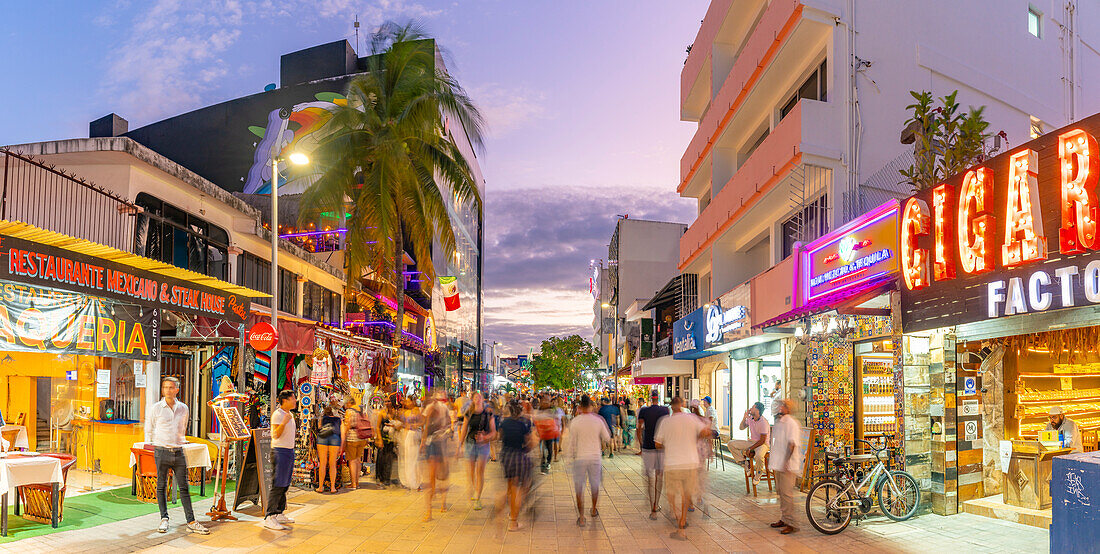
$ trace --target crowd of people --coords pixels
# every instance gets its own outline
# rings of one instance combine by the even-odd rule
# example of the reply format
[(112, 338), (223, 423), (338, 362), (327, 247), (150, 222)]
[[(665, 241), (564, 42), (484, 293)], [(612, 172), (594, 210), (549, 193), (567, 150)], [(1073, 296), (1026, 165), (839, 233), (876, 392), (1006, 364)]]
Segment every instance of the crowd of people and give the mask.
[[(507, 491), (489, 507), (507, 518), (508, 530), (519, 529), (521, 511), (535, 508), (538, 480), (554, 467), (568, 468), (575, 491), (578, 527), (599, 516), (598, 504), (604, 460), (627, 454), (639, 456), (645, 478), (650, 519), (658, 520), (663, 498), (674, 526), (671, 538), (685, 540), (689, 513), (706, 507), (707, 474), (720, 431), (710, 397), (686, 402), (677, 396), (664, 406), (655, 390), (648, 399), (578, 396), (550, 393), (521, 395), (499, 394), (488, 398), (476, 391), (452, 397), (440, 390), (419, 397), (394, 395), (378, 406), (360, 406), (354, 397), (326, 403), (313, 425), (316, 438), (316, 493), (328, 494), (339, 492), (338, 461), (344, 459), (351, 479), (342, 485), (353, 490), (359, 488), (365, 474), (373, 477), (375, 487), (402, 487), (424, 493), (424, 522), (448, 508), (448, 486), (451, 466), (465, 457), (470, 508), (481, 511), (488, 465), (497, 462)], [(734, 460), (755, 465), (762, 474), (764, 459), (775, 474), (782, 516), (773, 526), (783, 533), (795, 532), (793, 486), (801, 467), (798, 422), (790, 416), (789, 401), (775, 400), (775, 426), (763, 418), (764, 405), (759, 402), (746, 411), (738, 428), (748, 431), (749, 438), (726, 443)], [(273, 475), (263, 524), (269, 529), (284, 530), (294, 521), (284, 514), (294, 461), (297, 399), (292, 391), (281, 392), (271, 418)], [(150, 412), (150, 443), (156, 445), (158, 473), (166, 474), (169, 468), (179, 470), (179, 421), (187, 408), (175, 400), (176, 383), (167, 378), (162, 389), (165, 398)], [(185, 482), (178, 483), (191, 532), (209, 532), (193, 518)], [(158, 479), (158, 497), (162, 513), (161, 533), (169, 528), (163, 495), (167, 477)]]

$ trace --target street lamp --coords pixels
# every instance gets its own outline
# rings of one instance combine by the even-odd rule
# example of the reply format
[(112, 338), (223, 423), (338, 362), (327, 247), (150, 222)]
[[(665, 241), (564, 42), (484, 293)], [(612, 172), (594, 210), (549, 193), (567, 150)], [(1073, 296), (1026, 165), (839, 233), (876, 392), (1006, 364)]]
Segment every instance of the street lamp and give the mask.
[[(279, 239), (278, 224), (278, 167), (280, 162), (287, 161), (295, 165), (305, 165), (309, 163), (309, 157), (299, 152), (293, 152), (285, 158), (280, 156), (283, 144), (282, 138), (288, 127), (290, 111), (282, 107), (279, 112), (280, 126), (271, 147), (270, 156), (272, 170), (270, 188), (272, 212), (271, 219), (271, 289), (272, 293), (271, 308), (271, 324), (274, 329), (278, 329), (279, 275), (278, 256), (278, 243)], [(278, 369), (277, 346), (270, 351), (269, 388), (269, 406), (273, 413), (277, 406)]]

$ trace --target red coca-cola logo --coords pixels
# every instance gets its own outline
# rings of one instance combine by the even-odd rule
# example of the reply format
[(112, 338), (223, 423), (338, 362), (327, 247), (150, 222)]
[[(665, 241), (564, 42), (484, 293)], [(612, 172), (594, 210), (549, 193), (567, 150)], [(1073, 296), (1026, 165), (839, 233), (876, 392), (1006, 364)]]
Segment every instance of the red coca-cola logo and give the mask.
[(273, 350), (278, 343), (278, 333), (269, 322), (258, 322), (248, 331), (248, 343), (255, 349), (261, 351), (268, 351)]

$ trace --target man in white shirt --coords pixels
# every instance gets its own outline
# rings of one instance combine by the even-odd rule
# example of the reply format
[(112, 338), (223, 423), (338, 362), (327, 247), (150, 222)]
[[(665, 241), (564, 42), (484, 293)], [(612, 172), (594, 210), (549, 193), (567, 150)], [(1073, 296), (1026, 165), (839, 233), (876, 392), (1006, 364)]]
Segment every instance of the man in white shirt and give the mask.
[(769, 467), (775, 474), (778, 495), (780, 499), (781, 519), (769, 525), (773, 528), (779, 528), (782, 534), (789, 534), (798, 530), (793, 525), (795, 509), (794, 498), (794, 488), (796, 479), (802, 472), (801, 428), (798, 422), (791, 415), (791, 401), (785, 399), (778, 401), (776, 421), (772, 428), (772, 443)]
[(296, 393), (291, 390), (283, 390), (278, 394), (279, 406), (273, 413), (271, 418), (273, 471), (272, 483), (264, 523), (265, 528), (276, 530), (286, 530), (285, 524), (291, 524), (295, 521), (284, 514), (286, 506), (286, 493), (290, 485), (294, 460), (294, 451), (296, 432), (295, 416), (289, 412), (297, 405)]
[(1062, 406), (1055, 406), (1050, 409), (1048, 415), (1049, 422), (1045, 428), (1048, 431), (1053, 430), (1061, 432), (1066, 447), (1070, 448), (1072, 453), (1079, 453), (1083, 452), (1083, 441), (1076, 422), (1073, 420), (1065, 417)]
[(597, 502), (602, 473), (602, 453), (603, 445), (611, 442), (610, 430), (602, 417), (593, 413), (594, 406), (590, 398), (586, 395), (581, 398), (578, 408), (578, 414), (569, 425), (565, 440), (564, 450), (567, 456), (573, 456), (573, 477), (578, 513), (577, 526), (583, 526), (586, 522), (584, 511), (584, 484), (587, 477), (592, 499), (591, 517), (598, 517)]
[(169, 469), (173, 472), (188, 524), (188, 531), (204, 535), (209, 534), (209, 530), (195, 520), (189, 493), (186, 459), (182, 448), (185, 443), (185, 432), (189, 417), (189, 411), (186, 405), (176, 399), (179, 389), (179, 380), (173, 377), (165, 377), (162, 382), (162, 399), (151, 406), (147, 412), (144, 430), (146, 444), (154, 446), (154, 459), (157, 470), (157, 483), (156, 492), (161, 521), (157, 531), (161, 533), (167, 533), (169, 523), (166, 494)]
[(739, 426), (740, 430), (748, 429), (748, 439), (733, 439), (727, 443), (731, 456), (736, 462), (744, 464), (747, 459), (754, 464), (754, 480), (758, 482), (760, 477), (764, 470), (764, 459), (769, 449), (770, 424), (762, 415), (765, 408), (762, 402), (756, 402), (745, 413)]
[(678, 528), (670, 534), (673, 539), (686, 540), (684, 529), (686, 525), (687, 511), (695, 492), (698, 477), (697, 473), (701, 463), (698, 444), (699, 440), (710, 436), (709, 426), (702, 419), (682, 411), (684, 401), (677, 395), (672, 401), (670, 415), (659, 420), (654, 438), (655, 446), (663, 451), (664, 478), (670, 510), (676, 515), (675, 500), (677, 494), (682, 499), (678, 516)]

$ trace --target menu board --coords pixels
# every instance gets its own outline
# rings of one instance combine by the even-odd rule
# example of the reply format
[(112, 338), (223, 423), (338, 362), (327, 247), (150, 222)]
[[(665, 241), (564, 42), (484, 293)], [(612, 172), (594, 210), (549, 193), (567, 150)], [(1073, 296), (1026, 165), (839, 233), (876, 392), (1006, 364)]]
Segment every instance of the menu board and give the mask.
[(250, 431), (252, 436), (247, 449), (244, 462), (239, 470), (237, 478), (237, 487), (233, 509), (237, 510), (241, 503), (249, 501), (266, 511), (267, 498), (273, 479), (273, 468), (271, 463), (271, 428), (261, 428)]

